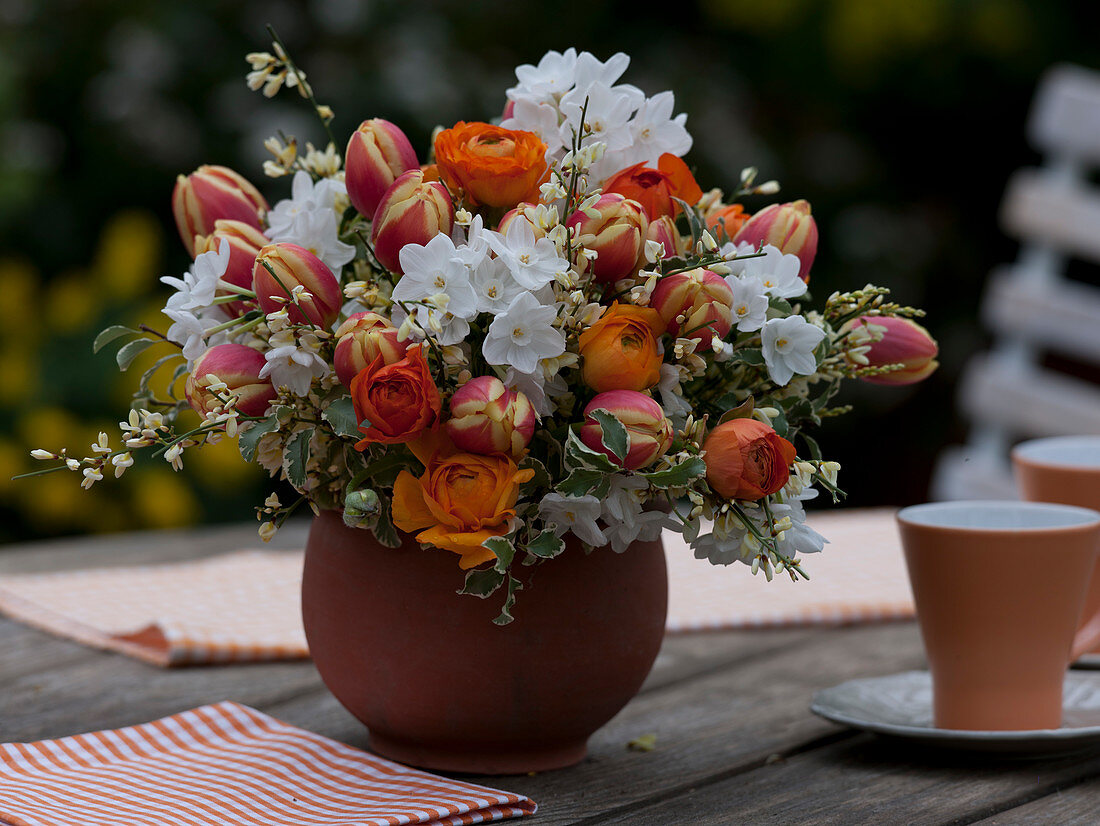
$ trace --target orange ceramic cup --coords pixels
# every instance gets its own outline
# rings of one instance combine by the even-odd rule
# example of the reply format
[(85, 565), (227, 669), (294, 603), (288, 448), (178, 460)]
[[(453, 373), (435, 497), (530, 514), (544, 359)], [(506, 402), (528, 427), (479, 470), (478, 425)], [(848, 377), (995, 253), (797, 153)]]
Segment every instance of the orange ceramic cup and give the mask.
[(944, 502), (903, 508), (897, 516), (920, 628), (932, 676), (934, 724), (937, 728), (992, 731), (1053, 729), (1061, 726), (1063, 679), (1073, 651), (1087, 641), (1075, 640), (1076, 629), (1100, 546), (1100, 513), (1088, 509), (1047, 503), (987, 502)]
[[(1100, 436), (1069, 436), (1038, 439), (1022, 443), (1013, 450), (1012, 456), (1018, 487), (1023, 498), (1030, 501), (1052, 502), (1100, 510)], [(1080, 624), (1081, 632), (1098, 638), (1098, 643), (1088, 648), (1088, 653), (1100, 653), (1100, 564), (1094, 571)]]

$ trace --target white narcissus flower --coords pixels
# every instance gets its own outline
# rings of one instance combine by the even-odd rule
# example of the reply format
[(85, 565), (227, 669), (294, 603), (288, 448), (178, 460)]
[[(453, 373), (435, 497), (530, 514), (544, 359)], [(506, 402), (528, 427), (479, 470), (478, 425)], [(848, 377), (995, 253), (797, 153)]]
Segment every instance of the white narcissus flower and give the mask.
[(633, 87), (623, 86), (613, 88), (602, 82), (597, 81), (586, 87), (579, 86), (562, 97), (559, 108), (566, 119), (559, 128), (563, 142), (571, 143), (574, 133), (580, 133), (582, 111), (589, 140), (604, 142), (609, 152), (624, 149), (632, 144), (632, 136), (628, 124), (632, 115), (645, 97)]
[(213, 304), (220, 279), (224, 276), (228, 267), (231, 252), (229, 242), (223, 238), (220, 243), (217, 251), (211, 250), (197, 256), (188, 271), (180, 278), (166, 276), (161, 278), (161, 282), (176, 288), (177, 292), (169, 298), (166, 307), (173, 310), (197, 310), (209, 307)]
[(553, 306), (543, 306), (531, 292), (523, 292), (512, 301), (505, 312), (494, 319), (487, 332), (483, 347), (483, 352), (487, 362), (496, 365), (509, 365), (523, 373), (534, 373), (541, 359), (558, 356), (565, 352), (566, 341), (561, 331), (552, 326), (557, 314), (557, 308)]
[(528, 290), (538, 290), (569, 270), (570, 266), (568, 261), (560, 257), (554, 243), (544, 237), (536, 240), (533, 230), (527, 221), (517, 220), (510, 223), (505, 233), (488, 232), (489, 244), (498, 257), (503, 260), (516, 282)]
[[(733, 276), (745, 275), (757, 277), (761, 282), (766, 293), (771, 296), (788, 299), (802, 297), (808, 288), (799, 276), (800, 261), (797, 256), (784, 254), (778, 248), (771, 245), (765, 245), (761, 251), (763, 256), (730, 261), (726, 262)], [(755, 255), (756, 251), (752, 244), (743, 242), (735, 246), (730, 241), (721, 248), (722, 254)]]
[(560, 118), (557, 108), (549, 103), (525, 98), (519, 98), (514, 101), (512, 116), (501, 121), (501, 126), (506, 129), (533, 132), (547, 145), (546, 157), (549, 158), (565, 147), (559, 125)]
[(314, 184), (311, 177), (307, 172), (300, 170), (293, 177), (291, 198), (279, 201), (267, 215), (268, 229), (266, 233), (270, 239), (291, 231), (296, 217), (301, 213), (325, 210), (331, 212), (335, 221), (335, 206), (337, 197), (346, 196), (346, 187), (342, 182), (329, 178), (323, 178)]
[(660, 393), (661, 404), (666, 416), (678, 427), (683, 425), (687, 417), (692, 411), (692, 405), (682, 397), (681, 376), (680, 369), (674, 364), (662, 363), (660, 370), (660, 378), (657, 389)]
[(645, 479), (636, 476), (623, 474), (614, 474), (609, 477), (609, 489), (602, 501), (602, 513), (605, 520), (610, 525), (612, 521), (624, 522), (632, 519), (641, 512), (642, 505), (637, 492), (645, 489), (649, 486)]
[(575, 48), (569, 48), (564, 52), (548, 51), (541, 59), (538, 65), (523, 64), (515, 68), (518, 85), (507, 90), (507, 97), (511, 100), (532, 99), (538, 101), (549, 101), (569, 90), (574, 84), (574, 73), (577, 61), (577, 54)]
[(630, 122), (630, 129), (633, 140), (630, 152), (635, 159), (632, 163), (645, 162), (647, 166), (655, 168), (662, 154), (669, 153), (681, 158), (691, 149), (693, 141), (685, 126), (687, 115), (682, 113), (673, 117), (674, 97), (672, 91), (664, 91), (644, 101)]
[(811, 375), (816, 372), (817, 366), (813, 351), (825, 337), (824, 330), (806, 321), (802, 316), (794, 315), (788, 317), (772, 319), (766, 322), (761, 333), (763, 354), (769, 375), (776, 385), (782, 387), (789, 383), (794, 374)]
[(486, 259), (471, 275), (471, 282), (477, 297), (477, 311), (490, 313), (495, 316), (506, 311), (512, 300), (525, 290), (515, 281), (504, 261), (500, 258)]
[(266, 362), (259, 374), (260, 379), (270, 377), (275, 388), (284, 387), (296, 396), (307, 396), (314, 378), (322, 378), (331, 372), (331, 367), (319, 354), (321, 340), (314, 333), (306, 333), (296, 338), (293, 330), (289, 329), (273, 334), (268, 342), (273, 348), (264, 354)]
[(228, 317), (219, 307), (215, 306), (194, 311), (167, 309), (161, 311), (173, 321), (166, 333), (166, 339), (182, 346), (182, 353), (187, 360), (190, 369), (195, 361), (206, 351), (207, 347), (227, 341), (224, 331), (211, 336), (210, 330), (228, 321)]
[(559, 537), (569, 530), (585, 543), (597, 547), (607, 544), (607, 538), (594, 521), (601, 515), (601, 501), (594, 496), (588, 495), (579, 497), (567, 496), (552, 492), (543, 497), (539, 505), (539, 514)]
[(446, 296), (446, 300), (438, 305), (443, 311), (464, 319), (471, 317), (477, 312), (477, 296), (470, 281), (469, 272), (459, 256), (453, 242), (447, 235), (440, 233), (433, 237), (426, 245), (408, 244), (399, 251), (399, 259), (404, 273), (392, 291), (393, 301), (419, 301), (440, 296)]
[(764, 325), (769, 307), (769, 300), (764, 286), (758, 277), (750, 275), (735, 276), (731, 275), (724, 279), (732, 291), (731, 314), (731, 323), (739, 332), (750, 332), (758, 330)]
[(626, 521), (620, 522), (608, 522), (604, 532), (610, 542), (612, 549), (615, 553), (624, 553), (634, 541), (655, 541), (661, 534), (664, 528), (672, 525), (667, 514), (659, 511), (641, 511)]
[(711, 564), (727, 566), (735, 562), (742, 562), (748, 564), (750, 557), (744, 553), (743, 542), (747, 534), (746, 529), (728, 531), (724, 536), (719, 536), (713, 533), (707, 533), (696, 538), (691, 544), (696, 559), (707, 559)]
[(306, 249), (317, 257), (338, 277), (343, 267), (355, 257), (355, 247), (339, 241), (336, 213), (327, 207), (311, 211), (302, 211), (296, 214), (289, 229), (280, 233), (273, 233), (269, 230), (268, 235), (273, 241), (294, 243)]

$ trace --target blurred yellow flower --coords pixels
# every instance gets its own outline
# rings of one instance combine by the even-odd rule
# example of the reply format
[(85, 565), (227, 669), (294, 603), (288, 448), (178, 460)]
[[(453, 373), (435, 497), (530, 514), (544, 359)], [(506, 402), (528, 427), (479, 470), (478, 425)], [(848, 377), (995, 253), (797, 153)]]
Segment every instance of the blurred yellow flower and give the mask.
[(136, 297), (150, 292), (156, 285), (162, 263), (162, 230), (154, 216), (148, 213), (134, 210), (121, 212), (112, 218), (104, 229), (92, 267), (93, 277), (113, 297), (124, 299)]

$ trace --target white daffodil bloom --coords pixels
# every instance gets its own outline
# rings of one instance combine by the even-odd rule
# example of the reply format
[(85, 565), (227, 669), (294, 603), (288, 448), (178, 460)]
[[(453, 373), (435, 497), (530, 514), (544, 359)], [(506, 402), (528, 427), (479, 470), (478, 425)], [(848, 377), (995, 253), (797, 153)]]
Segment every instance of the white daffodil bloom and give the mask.
[(536, 290), (547, 285), (569, 270), (570, 265), (568, 261), (560, 257), (554, 243), (545, 238), (536, 239), (532, 228), (528, 222), (521, 220), (511, 221), (504, 234), (488, 231), (489, 243), (494, 253), (505, 263), (516, 282), (528, 290)]
[(168, 300), (166, 307), (173, 310), (196, 310), (210, 307), (213, 303), (220, 280), (226, 273), (230, 257), (230, 247), (228, 241), (222, 238), (217, 251), (211, 250), (198, 255), (189, 269), (181, 278), (165, 276), (159, 280), (178, 290)]
[(569, 530), (585, 543), (597, 547), (607, 544), (607, 538), (595, 522), (601, 511), (601, 501), (593, 496), (569, 497), (553, 492), (543, 497), (539, 505), (539, 514), (559, 538)]
[(408, 244), (400, 249), (399, 259), (404, 273), (393, 290), (392, 296), (395, 301), (420, 301), (441, 295), (447, 296), (445, 306), (437, 303), (439, 309), (458, 318), (467, 319), (474, 315), (478, 308), (477, 295), (470, 281), (469, 271), (459, 256), (453, 241), (445, 234), (440, 233), (433, 237), (426, 245)]
[(474, 215), (468, 227), (464, 231), (462, 227), (456, 224), (452, 231), (451, 239), (455, 246), (455, 254), (471, 272), (481, 266), (490, 256), (489, 238), (480, 215)]
[(669, 153), (681, 158), (691, 149), (693, 141), (685, 126), (687, 115), (682, 113), (673, 117), (674, 97), (672, 91), (664, 91), (644, 101), (629, 124), (632, 140), (630, 152), (633, 159), (627, 164), (643, 162), (648, 166), (655, 168), (662, 154)]
[(806, 321), (802, 316), (794, 315), (788, 317), (772, 319), (766, 322), (761, 333), (763, 354), (769, 375), (776, 385), (782, 387), (789, 383), (794, 374), (811, 375), (816, 372), (817, 366), (813, 351), (825, 336), (824, 330)]
[(508, 99), (515, 101), (526, 99), (545, 101), (555, 99), (573, 87), (575, 80), (575, 69), (578, 55), (573, 47), (564, 52), (548, 51), (541, 59), (538, 65), (522, 64), (514, 70), (519, 83), (506, 91)]
[(566, 147), (559, 125), (560, 119), (558, 109), (548, 102), (521, 97), (513, 101), (512, 116), (501, 121), (501, 126), (506, 129), (526, 131), (536, 134), (547, 146), (546, 157), (550, 158)]
[(220, 308), (216, 306), (194, 311), (167, 309), (161, 311), (173, 321), (166, 333), (166, 339), (182, 346), (182, 353), (187, 360), (190, 369), (195, 361), (204, 353), (208, 346), (213, 346), (227, 340), (224, 332), (210, 335), (209, 330), (224, 323), (228, 318)]
[(739, 332), (751, 332), (761, 329), (766, 321), (769, 302), (765, 287), (758, 277), (751, 275), (728, 276), (724, 279), (732, 291), (731, 314), (731, 323)]
[(728, 531), (722, 537), (712, 532), (699, 536), (690, 543), (696, 559), (705, 559), (714, 565), (727, 566), (735, 562), (747, 563), (748, 559), (743, 552), (743, 543), (747, 533), (746, 529)]
[(603, 532), (607, 537), (614, 553), (624, 553), (634, 541), (648, 542), (656, 540), (661, 534), (664, 528), (671, 525), (668, 515), (660, 511), (640, 511), (627, 520), (620, 522), (608, 522)]
[(565, 118), (559, 129), (563, 140), (571, 144), (573, 133), (580, 133), (582, 111), (584, 115), (584, 122), (591, 140), (605, 143), (609, 152), (624, 149), (631, 145), (632, 137), (628, 124), (633, 113), (644, 99), (639, 100), (635, 93), (642, 94), (632, 87), (611, 87), (605, 83), (597, 81), (585, 87), (579, 86), (562, 97), (559, 107)]
[(314, 333), (306, 333), (296, 338), (293, 330), (285, 330), (271, 336), (270, 341), (272, 349), (265, 353), (265, 364), (259, 374), (260, 379), (270, 377), (274, 387), (284, 387), (299, 398), (308, 395), (313, 379), (322, 378), (331, 372), (331, 367), (319, 354), (321, 342)]
[[(788, 299), (802, 297), (808, 288), (799, 276), (800, 261), (797, 256), (784, 254), (776, 247), (766, 244), (761, 251), (764, 255), (757, 257), (740, 259), (726, 262), (732, 276), (744, 275), (757, 277), (763, 285), (765, 292), (771, 296)], [(722, 254), (752, 255), (757, 252), (751, 244), (743, 242), (735, 246), (729, 242), (721, 247)]]
[(513, 299), (523, 292), (524, 288), (515, 281), (504, 261), (500, 258), (486, 259), (478, 268), (471, 273), (471, 282), (477, 298), (477, 311), (490, 313), (495, 316), (506, 311)]
[(637, 476), (622, 474), (614, 474), (608, 477), (609, 483), (609, 489), (602, 502), (602, 514), (606, 523), (627, 521), (637, 516), (641, 511), (642, 506), (638, 492), (648, 487), (647, 481)]
[(682, 395), (680, 370), (675, 364), (662, 363), (660, 370), (660, 377), (657, 389), (660, 393), (660, 402), (666, 416), (678, 427), (682, 426), (688, 416), (692, 411), (692, 406)]
[(483, 346), (483, 352), (487, 362), (496, 365), (509, 365), (523, 373), (535, 373), (540, 359), (558, 356), (565, 352), (566, 341), (562, 332), (552, 326), (557, 314), (557, 308), (553, 306), (543, 306), (531, 292), (523, 292), (512, 301), (505, 312), (497, 316), (489, 327)]
[(279, 238), (291, 232), (298, 214), (326, 210), (332, 214), (332, 221), (336, 220), (335, 208), (337, 197), (346, 196), (346, 188), (343, 182), (330, 178), (323, 178), (314, 183), (310, 175), (301, 169), (293, 176), (291, 198), (279, 201), (267, 215), (268, 228), (266, 235), (274, 240), (292, 240)]
[(273, 241), (294, 243), (304, 248), (316, 256), (338, 277), (343, 267), (355, 257), (355, 246), (341, 242), (338, 237), (337, 215), (331, 208), (322, 208), (314, 210), (302, 210), (294, 216), (289, 228), (282, 232), (276, 233), (269, 229), (267, 234)]

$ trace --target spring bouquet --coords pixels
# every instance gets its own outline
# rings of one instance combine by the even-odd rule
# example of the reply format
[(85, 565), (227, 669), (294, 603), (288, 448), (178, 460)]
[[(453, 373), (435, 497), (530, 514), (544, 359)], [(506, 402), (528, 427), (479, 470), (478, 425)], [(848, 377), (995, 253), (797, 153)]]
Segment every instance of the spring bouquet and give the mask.
[[(499, 123), (462, 122), (436, 130), (428, 158), (419, 158), (405, 134), (386, 119), (364, 120), (339, 155), (335, 138), (323, 152), (284, 136), (269, 138), (268, 176), (290, 178), (290, 196), (270, 205), (251, 182), (227, 167), (207, 165), (178, 180), (171, 201), (181, 237), (195, 264), (182, 276), (161, 279), (172, 288), (161, 324), (106, 329), (95, 348), (115, 344), (121, 370), (150, 346), (167, 350), (141, 378), (117, 448), (104, 433), (85, 458), (38, 449), (31, 455), (79, 473), (85, 488), (130, 466), (141, 449), (180, 469), (187, 451), (235, 437), (242, 453), (298, 492), (292, 503), (272, 494), (258, 509), (265, 540), (301, 504), (343, 513), (343, 521), (393, 548), (411, 534), (427, 553), (451, 552), (466, 574), (464, 592), (483, 597), (501, 591), (507, 623), (518, 586), (513, 566), (540, 563), (578, 546), (624, 552), (670, 528), (683, 533), (698, 557), (715, 564), (746, 563), (755, 572), (803, 577), (802, 556), (822, 550), (825, 539), (805, 524), (803, 503), (823, 489), (836, 500), (838, 465), (825, 459), (807, 429), (844, 410), (831, 402), (846, 377), (891, 383), (915, 382), (935, 369), (936, 342), (911, 319), (921, 312), (889, 302), (885, 290), (870, 286), (829, 296), (818, 310), (805, 303), (819, 233), (806, 200), (774, 204), (750, 214), (738, 200), (779, 191), (746, 168), (734, 193), (702, 189), (684, 159), (693, 142), (669, 90), (652, 96), (621, 80), (630, 58), (618, 53), (605, 62), (571, 49), (518, 68)], [(272, 53), (251, 54), (248, 84), (269, 97), (290, 86), (312, 105), (328, 131), (333, 118), (276, 37)]]

